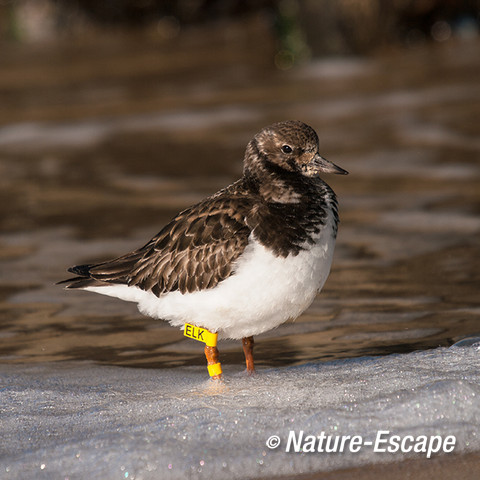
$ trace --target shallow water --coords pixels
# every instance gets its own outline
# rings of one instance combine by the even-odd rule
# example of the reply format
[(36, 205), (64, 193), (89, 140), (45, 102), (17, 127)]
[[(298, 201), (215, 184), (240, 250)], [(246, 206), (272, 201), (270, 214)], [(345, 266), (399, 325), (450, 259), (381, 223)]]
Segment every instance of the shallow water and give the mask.
[[(137, 52), (138, 38), (35, 50), (19, 48), (3, 58), (0, 101), (9, 108), (0, 115), (0, 253), (1, 362), (26, 363), (61, 360), (90, 360), (104, 364), (149, 367), (203, 365), (202, 348), (162, 322), (142, 317), (133, 305), (83, 292), (65, 292), (53, 283), (66, 277), (65, 269), (70, 265), (109, 258), (144, 244), (174, 213), (236, 179), (241, 174), (243, 150), (250, 137), (264, 124), (297, 117), (318, 129), (323, 155), (350, 171), (349, 177), (327, 177), (339, 197), (341, 222), (332, 272), (322, 293), (303, 316), (257, 338), (256, 357), (259, 366), (279, 366), (322, 360), (404, 352), (449, 345), (480, 330), (480, 246), (479, 83), (478, 41), (454, 42), (365, 59), (335, 59), (316, 61), (286, 73), (269, 67), (269, 42), (254, 56), (239, 31), (228, 41), (237, 42), (234, 56), (221, 51), (200, 62), (220, 31), (205, 39), (192, 30), (173, 46), (145, 39)], [(243, 363), (239, 342), (221, 342), (223, 365)], [(259, 25), (252, 25), (250, 38), (261, 34)]]
[[(252, 22), (239, 28), (212, 27), (209, 37), (194, 28), (171, 42), (148, 37), (91, 38), (71, 45), (13, 47), (2, 51), (0, 77), (0, 143), (0, 405), (1, 415), (0, 470), (12, 478), (86, 478), (158, 478), (159, 472), (172, 478), (236, 478), (299, 474), (402, 459), (400, 455), (292, 455), (266, 449), (264, 440), (275, 432), (285, 439), (290, 427), (371, 436), (382, 427), (403, 434), (457, 435), (457, 453), (478, 449), (478, 338), (465, 348), (442, 348), (480, 332), (480, 211), (479, 40), (455, 41), (408, 51), (391, 51), (369, 59), (326, 59), (282, 73), (272, 68), (273, 49), (261, 23)], [(110, 258), (142, 245), (178, 211), (239, 177), (245, 144), (264, 125), (291, 117), (303, 120), (318, 129), (323, 155), (351, 172), (349, 176), (326, 178), (339, 196), (341, 221), (332, 271), (323, 291), (302, 317), (256, 338), (257, 378), (243, 378), (243, 353), (239, 342), (220, 342), (220, 357), (227, 379), (226, 390), (214, 391), (207, 380), (202, 346), (163, 322), (141, 316), (132, 304), (84, 292), (67, 292), (57, 285), (71, 265)]]

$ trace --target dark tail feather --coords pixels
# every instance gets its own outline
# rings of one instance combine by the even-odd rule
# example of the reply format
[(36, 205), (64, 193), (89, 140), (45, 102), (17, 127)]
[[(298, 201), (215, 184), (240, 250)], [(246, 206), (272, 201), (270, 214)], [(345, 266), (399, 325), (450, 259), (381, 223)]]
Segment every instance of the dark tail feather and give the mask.
[(126, 283), (128, 274), (138, 257), (138, 255), (129, 255), (126, 257), (120, 257), (114, 260), (97, 264), (87, 264), (75, 266), (68, 268), (68, 271), (78, 276), (59, 282), (59, 284), (67, 284), (65, 288), (69, 289), (84, 288), (94, 286), (104, 286), (114, 284), (122, 284)]
[(81, 265), (75, 266), (68, 268), (68, 271), (76, 275), (84, 277), (89, 277), (90, 275), (90, 269), (96, 265), (93, 264), (84, 264), (86, 265)]
[[(71, 278), (57, 282), (56, 281), (55, 285), (59, 285), (73, 282), (77, 280), (79, 280), (80, 277), (75, 277)], [(67, 287), (68, 289), (68, 286)]]
[(56, 283), (56, 285), (67, 284), (64, 288), (71, 289), (82, 289), (87, 287), (100, 286), (104, 286), (108, 285), (108, 283), (97, 280), (93, 278), (85, 277), (72, 277), (74, 278), (67, 279)]
[(68, 271), (78, 276), (61, 281), (56, 283), (58, 285), (63, 284), (67, 284), (64, 288), (71, 289), (83, 288), (91, 286), (105, 286), (106, 284), (94, 278), (90, 277), (90, 269), (96, 265), (93, 264), (87, 264), (83, 265), (74, 266), (68, 269)]

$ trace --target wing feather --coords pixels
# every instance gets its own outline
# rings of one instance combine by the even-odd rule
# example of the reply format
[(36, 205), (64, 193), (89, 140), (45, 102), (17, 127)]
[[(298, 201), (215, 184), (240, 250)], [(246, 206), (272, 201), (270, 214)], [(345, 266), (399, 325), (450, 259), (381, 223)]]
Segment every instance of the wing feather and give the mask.
[(184, 293), (197, 291), (214, 287), (233, 273), (234, 262), (246, 247), (251, 230), (246, 221), (252, 206), (247, 196), (229, 191), (228, 187), (224, 191), (180, 213), (142, 248), (112, 260), (95, 265), (74, 266), (71, 271), (79, 276), (66, 288), (76, 288), (75, 285), (87, 286), (89, 281), (104, 284), (125, 284), (153, 292), (157, 296), (177, 290)]

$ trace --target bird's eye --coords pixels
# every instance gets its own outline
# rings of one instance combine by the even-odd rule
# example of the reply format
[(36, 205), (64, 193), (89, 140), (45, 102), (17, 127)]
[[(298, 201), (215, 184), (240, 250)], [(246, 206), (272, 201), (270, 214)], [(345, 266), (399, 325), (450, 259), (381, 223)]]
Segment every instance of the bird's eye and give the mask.
[(292, 149), (289, 145), (283, 145), (282, 147), (282, 151), (287, 154), (292, 153), (293, 150)]

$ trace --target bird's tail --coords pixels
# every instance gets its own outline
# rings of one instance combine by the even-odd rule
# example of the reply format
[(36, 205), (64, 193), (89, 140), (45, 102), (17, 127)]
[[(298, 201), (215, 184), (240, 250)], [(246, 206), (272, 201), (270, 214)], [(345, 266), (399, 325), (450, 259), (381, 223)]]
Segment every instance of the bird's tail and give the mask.
[(105, 282), (100, 281), (92, 277), (90, 273), (90, 268), (97, 266), (93, 264), (87, 264), (75, 266), (68, 268), (68, 271), (78, 276), (71, 278), (55, 283), (58, 285), (65, 284), (65, 288), (70, 289), (82, 289), (87, 287), (98, 286), (105, 286)]

